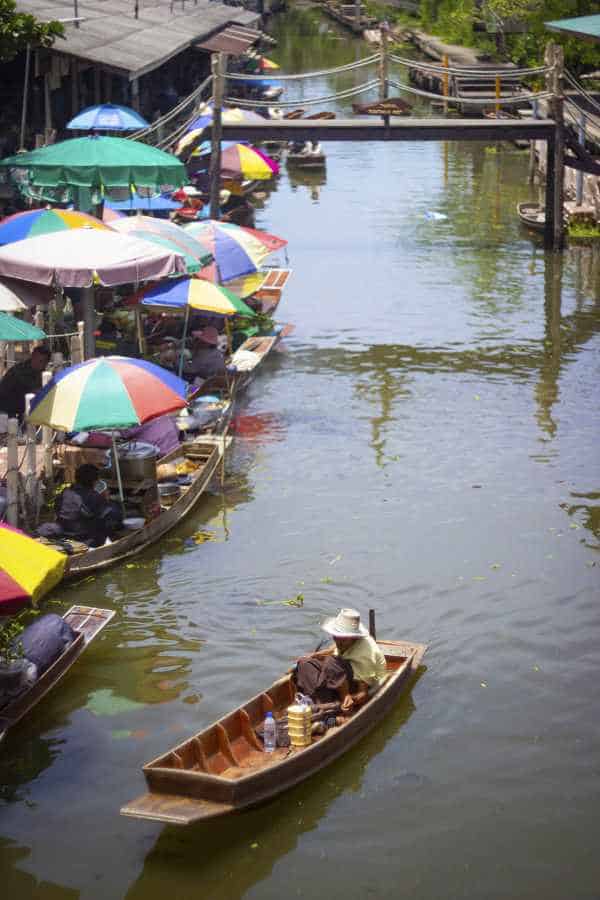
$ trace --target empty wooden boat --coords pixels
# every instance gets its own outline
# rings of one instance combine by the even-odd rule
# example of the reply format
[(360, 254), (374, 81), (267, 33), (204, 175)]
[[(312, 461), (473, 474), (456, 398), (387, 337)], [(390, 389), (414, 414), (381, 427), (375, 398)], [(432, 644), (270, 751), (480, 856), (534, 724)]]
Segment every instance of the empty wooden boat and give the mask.
[(255, 731), (270, 710), (276, 719), (282, 717), (295, 698), (295, 686), (289, 674), (278, 680), (268, 689), (202, 731), (145, 765), (143, 770), (149, 791), (121, 808), (122, 815), (184, 825), (221, 816), (250, 807), (275, 796), (315, 773), (344, 753), (372, 729), (389, 711), (402, 693), (406, 692), (426, 650), (426, 645), (408, 642), (377, 641), (386, 658), (388, 674), (384, 682), (364, 704), (322, 735), (314, 735), (309, 746), (278, 748), (270, 753), (265, 753)]
[(517, 204), (517, 210), (520, 221), (523, 225), (532, 230), (543, 233), (545, 229), (545, 209), (541, 204), (532, 202), (526, 202)]
[(0, 742), (5, 736), (7, 731), (25, 716), (62, 678), (91, 642), (116, 614), (111, 610), (82, 606), (73, 606), (65, 614), (63, 618), (77, 634), (76, 638), (38, 679), (34, 684), (4, 706), (0, 708)]

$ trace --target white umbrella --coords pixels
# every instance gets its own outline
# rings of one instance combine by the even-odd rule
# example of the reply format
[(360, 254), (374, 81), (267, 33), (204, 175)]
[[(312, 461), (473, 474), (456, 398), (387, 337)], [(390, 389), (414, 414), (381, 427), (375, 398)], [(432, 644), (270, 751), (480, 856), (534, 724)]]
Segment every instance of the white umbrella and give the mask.
[(182, 255), (159, 248), (155, 244), (107, 230), (81, 228), (67, 231), (50, 233), (9, 244), (0, 249), (0, 275), (51, 286), (86, 288), (98, 283), (108, 286), (159, 279), (174, 273), (184, 274), (187, 270)]
[(49, 303), (53, 295), (52, 289), (9, 278), (0, 278), (0, 312), (21, 312), (35, 306)]

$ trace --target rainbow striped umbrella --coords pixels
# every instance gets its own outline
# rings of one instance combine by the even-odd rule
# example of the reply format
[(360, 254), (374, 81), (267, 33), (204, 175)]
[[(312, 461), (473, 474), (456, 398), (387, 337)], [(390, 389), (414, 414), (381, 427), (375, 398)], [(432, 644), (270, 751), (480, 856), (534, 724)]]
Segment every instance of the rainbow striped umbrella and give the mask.
[(47, 208), (16, 213), (9, 216), (0, 221), (0, 245), (3, 245), (29, 238), (54, 232), (86, 227), (104, 230), (111, 230), (108, 226), (94, 216), (79, 211)]
[(255, 272), (270, 253), (286, 245), (287, 241), (274, 235), (229, 223), (208, 220), (191, 223), (185, 226), (186, 233), (192, 236), (213, 256), (214, 262), (203, 270), (202, 276), (221, 283)]
[(58, 372), (34, 398), (28, 419), (32, 424), (49, 426), (67, 432), (122, 429), (142, 424), (151, 419), (184, 407), (186, 403), (187, 386), (185, 382), (158, 366), (145, 361), (115, 355), (89, 360)]

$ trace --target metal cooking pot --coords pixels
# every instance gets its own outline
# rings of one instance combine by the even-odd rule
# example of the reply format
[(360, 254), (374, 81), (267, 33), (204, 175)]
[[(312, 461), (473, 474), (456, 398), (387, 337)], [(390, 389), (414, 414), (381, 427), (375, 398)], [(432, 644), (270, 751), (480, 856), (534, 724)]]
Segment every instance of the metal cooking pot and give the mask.
[[(133, 441), (122, 445), (118, 448), (119, 465), (123, 481), (138, 481), (148, 479), (156, 480), (156, 474), (157, 448), (153, 444)], [(114, 466), (111, 458), (111, 467), (114, 472)]]

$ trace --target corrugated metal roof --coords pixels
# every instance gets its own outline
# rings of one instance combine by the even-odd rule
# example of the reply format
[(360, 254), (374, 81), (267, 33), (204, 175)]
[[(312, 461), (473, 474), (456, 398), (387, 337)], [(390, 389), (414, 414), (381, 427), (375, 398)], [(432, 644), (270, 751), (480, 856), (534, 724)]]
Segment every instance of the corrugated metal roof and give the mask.
[(567, 19), (550, 21), (545, 23), (546, 28), (572, 36), (577, 36), (595, 41), (600, 41), (600, 15), (588, 15)]
[[(259, 22), (257, 13), (229, 7), (209, 0), (175, 0), (172, 9), (170, 0), (139, 0), (139, 18), (134, 18), (134, 0), (78, 0), (78, 15), (82, 20), (78, 29), (72, 23), (65, 26), (66, 40), (56, 39), (55, 50), (126, 74), (131, 80), (151, 71), (189, 47), (195, 45), (232, 24), (250, 26)], [(17, 11), (30, 13), (42, 20), (74, 18), (74, 5), (63, 0), (17, 0)]]
[(196, 44), (197, 48), (213, 52), (219, 51), (231, 54), (240, 54), (257, 41), (261, 33), (255, 29), (244, 28), (237, 25), (227, 25), (223, 30), (200, 43)]

